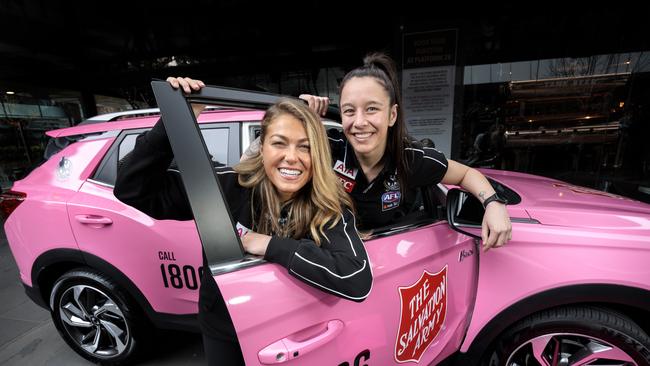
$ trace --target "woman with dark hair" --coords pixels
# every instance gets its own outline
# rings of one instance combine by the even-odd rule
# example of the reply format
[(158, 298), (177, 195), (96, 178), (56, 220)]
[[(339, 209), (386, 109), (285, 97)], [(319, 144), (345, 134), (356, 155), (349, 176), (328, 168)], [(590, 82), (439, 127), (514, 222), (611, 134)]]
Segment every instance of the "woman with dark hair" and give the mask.
[[(303, 103), (293, 100), (283, 100), (270, 107), (265, 113), (261, 126), (261, 149), (249, 159), (233, 167), (219, 167), (215, 169), (233, 218), (242, 230), (241, 242), (248, 253), (263, 256), (265, 260), (284, 266), (297, 279), (331, 294), (356, 302), (362, 301), (370, 294), (372, 275), (366, 251), (356, 229), (351, 200), (338, 183), (331, 166), (329, 146), (325, 130), (317, 115)], [(174, 157), (161, 120), (151, 130), (138, 137), (134, 150), (125, 158), (119, 168), (114, 193), (117, 198), (156, 219), (190, 220), (194, 218), (178, 171), (168, 168)], [(243, 361), (236, 334), (225, 303), (210, 271), (204, 271), (201, 283), (199, 299), (199, 317), (206, 356), (210, 365), (241, 365)], [(197, 117), (202, 108), (195, 108)]]
[[(441, 152), (408, 138), (401, 108), (402, 102), (395, 64), (391, 58), (381, 53), (373, 53), (364, 58), (364, 64), (347, 73), (340, 84), (340, 104), (343, 133), (338, 136), (330, 136), (335, 171), (354, 200), (360, 219), (359, 228), (370, 229), (394, 223), (411, 210), (419, 187), (441, 183), (460, 186), (474, 195), (484, 204), (485, 210), (482, 226), (482, 237), (485, 250), (504, 245), (511, 237), (511, 224), (505, 205), (505, 201), (498, 196), (483, 174), (476, 170), (446, 158)], [(312, 109), (322, 114), (327, 110), (329, 99), (308, 95), (302, 95)]]

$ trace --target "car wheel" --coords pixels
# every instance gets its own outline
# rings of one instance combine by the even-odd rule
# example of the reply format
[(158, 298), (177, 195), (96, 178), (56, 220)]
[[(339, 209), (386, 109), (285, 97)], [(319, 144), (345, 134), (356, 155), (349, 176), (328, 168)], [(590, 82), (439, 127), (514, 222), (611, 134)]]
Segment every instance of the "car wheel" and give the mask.
[(108, 277), (98, 272), (88, 269), (77, 269), (66, 273), (57, 280), (53, 287), (51, 294), (51, 316), (58, 331), (71, 348), (84, 358), (93, 362), (110, 365), (121, 365), (133, 361), (144, 345), (143, 336), (147, 334), (148, 324), (142, 315), (136, 316), (138, 309), (128, 299), (125, 293)]
[(650, 338), (639, 326), (626, 316), (608, 309), (584, 306), (586, 307), (565, 307), (544, 311), (533, 315), (517, 323), (499, 337), (493, 349), (488, 353), (481, 365), (498, 366), (545, 366), (598, 365), (637, 366), (650, 364)]

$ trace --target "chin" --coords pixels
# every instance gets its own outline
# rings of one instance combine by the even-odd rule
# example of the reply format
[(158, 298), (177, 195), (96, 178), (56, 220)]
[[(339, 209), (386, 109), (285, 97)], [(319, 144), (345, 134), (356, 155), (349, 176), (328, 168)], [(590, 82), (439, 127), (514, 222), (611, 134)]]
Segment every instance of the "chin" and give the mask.
[(281, 187), (276, 187), (279, 193), (293, 197), (300, 192), (300, 191), (305, 185), (303, 184), (299, 185), (295, 185), (291, 184), (293, 185), (284, 185)]
[(355, 152), (363, 154), (368, 153), (372, 151), (376, 148), (376, 145), (372, 144), (364, 143), (353, 143), (352, 145), (355, 151)]

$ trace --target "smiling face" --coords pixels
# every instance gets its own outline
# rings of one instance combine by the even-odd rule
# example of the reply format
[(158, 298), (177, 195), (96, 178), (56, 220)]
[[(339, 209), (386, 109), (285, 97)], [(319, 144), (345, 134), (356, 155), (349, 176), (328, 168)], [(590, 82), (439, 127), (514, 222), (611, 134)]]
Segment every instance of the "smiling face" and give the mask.
[(278, 192), (282, 201), (288, 201), (309, 182), (312, 176), (312, 170), (310, 150), (310, 143), (305, 129), (302, 122), (294, 116), (285, 113), (278, 116), (271, 122), (267, 128), (261, 148), (265, 173)]
[(389, 95), (386, 90), (378, 80), (372, 77), (355, 77), (347, 81), (342, 90), (340, 100), (343, 130), (345, 135), (359, 157), (376, 162), (383, 156), (386, 146), (389, 127), (394, 126), (397, 116), (397, 105), (390, 105)]

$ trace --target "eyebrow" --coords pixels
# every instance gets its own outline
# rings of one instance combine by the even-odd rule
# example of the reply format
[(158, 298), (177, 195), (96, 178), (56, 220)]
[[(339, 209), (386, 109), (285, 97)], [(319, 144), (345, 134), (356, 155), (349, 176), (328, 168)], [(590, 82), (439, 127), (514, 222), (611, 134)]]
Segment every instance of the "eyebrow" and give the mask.
[[(286, 136), (279, 134), (274, 134), (270, 136), (270, 138), (277, 137), (275, 138), (279, 138), (285, 141), (289, 140)], [(298, 143), (307, 142), (309, 142), (309, 138), (307, 137), (306, 137), (299, 140), (298, 139)]]
[[(366, 107), (368, 105), (378, 104), (376, 105), (384, 105), (381, 102), (372, 100), (374, 101), (372, 101), (366, 103)], [(341, 108), (348, 107), (353, 107), (355, 106), (351, 103), (345, 103), (341, 105)]]

